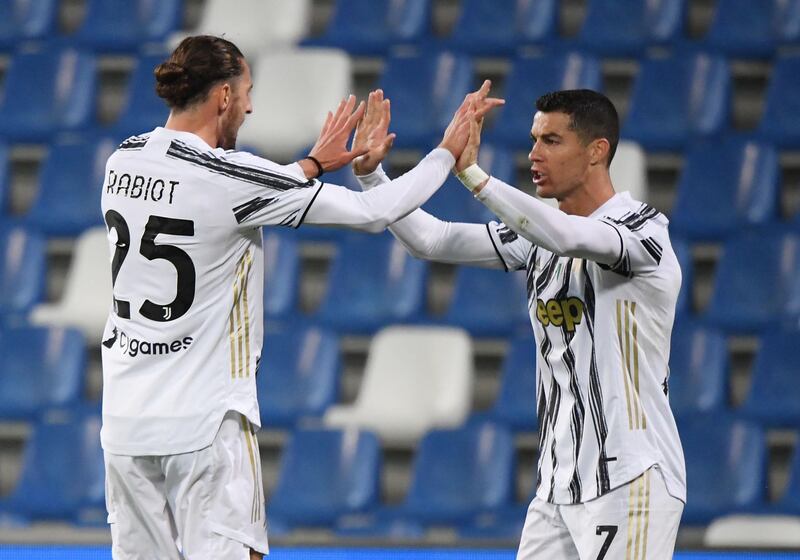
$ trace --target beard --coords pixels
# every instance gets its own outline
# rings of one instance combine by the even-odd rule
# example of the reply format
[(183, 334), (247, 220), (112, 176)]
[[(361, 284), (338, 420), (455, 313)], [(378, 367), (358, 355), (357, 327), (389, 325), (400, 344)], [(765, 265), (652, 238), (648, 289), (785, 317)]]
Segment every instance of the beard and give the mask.
[(225, 131), (225, 132), (220, 140), (220, 147), (225, 150), (232, 150), (236, 148), (237, 135), (237, 131)]

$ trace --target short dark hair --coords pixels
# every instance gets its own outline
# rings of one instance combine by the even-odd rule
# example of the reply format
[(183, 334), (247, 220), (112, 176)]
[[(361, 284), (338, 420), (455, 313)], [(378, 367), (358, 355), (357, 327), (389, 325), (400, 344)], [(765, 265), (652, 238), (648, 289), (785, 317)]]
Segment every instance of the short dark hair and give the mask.
[(207, 35), (186, 37), (175, 49), (168, 60), (158, 65), (154, 71), (156, 79), (156, 93), (165, 100), (170, 108), (181, 110), (197, 102), (205, 100), (213, 85), (224, 80), (239, 76), (244, 72), (243, 55), (239, 48), (231, 42), (223, 38)]
[(610, 145), (608, 160), (605, 165), (609, 166), (615, 154), (619, 139), (619, 120), (617, 112), (611, 101), (604, 95), (596, 91), (585, 89), (567, 90), (551, 92), (543, 95), (536, 100), (536, 110), (546, 113), (553, 112), (561, 112), (570, 116), (570, 128), (576, 132), (585, 144), (597, 139), (603, 138), (607, 139)]

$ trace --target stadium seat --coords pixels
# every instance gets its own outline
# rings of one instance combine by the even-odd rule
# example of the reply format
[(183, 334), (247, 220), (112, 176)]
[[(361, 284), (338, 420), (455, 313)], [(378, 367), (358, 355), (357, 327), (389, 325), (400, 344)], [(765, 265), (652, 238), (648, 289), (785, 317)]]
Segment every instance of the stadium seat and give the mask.
[(690, 320), (677, 320), (674, 326), (670, 351), (668, 392), (670, 407), (677, 418), (697, 413), (716, 412), (726, 409), (729, 367), (727, 341), (723, 334), (715, 328), (702, 325)]
[(771, 58), (780, 45), (800, 41), (800, 0), (767, 0), (763, 2), (755, 3), (750, 0), (720, 0), (715, 4), (714, 17), (705, 39), (709, 47), (731, 57), (742, 58)]
[(13, 322), (24, 318), (33, 306), (43, 300), (45, 294), (46, 278), (46, 242), (41, 236), (22, 227), (0, 222), (0, 317), (7, 322)]
[(772, 65), (772, 71), (764, 100), (764, 109), (758, 131), (769, 141), (784, 149), (800, 149), (800, 55), (795, 54), (776, 58)]
[(595, 58), (575, 53), (555, 53), (533, 57), (519, 57), (514, 60), (506, 80), (504, 96), (506, 100), (505, 106), (500, 108), (495, 123), (485, 134), (486, 141), (495, 141), (516, 150), (530, 150), (531, 146), (530, 133), (533, 117), (535, 113), (535, 101), (543, 94), (555, 90), (584, 88), (602, 91), (602, 77), (600, 64)]
[(581, 47), (600, 56), (609, 57), (625, 57), (638, 58), (648, 47), (669, 45), (683, 38), (687, 12), (687, 0), (663, 0), (656, 2), (645, 0), (589, 0), (585, 19), (578, 36), (578, 42)]
[(23, 42), (27, 41), (48, 39), (55, 31), (57, 22), (59, 4), (58, 0), (0, 0), (0, 49), (5, 50), (11, 50)]
[(766, 439), (762, 430), (755, 425), (745, 421), (733, 419), (723, 414), (713, 413), (684, 419), (678, 424), (686, 461), (688, 488), (687, 502), (683, 513), (682, 522), (687, 525), (704, 525), (714, 518), (724, 514), (739, 512), (762, 506), (765, 499), (766, 477)]
[(354, 404), (330, 407), (324, 418), (324, 425), (332, 427), (359, 427), (375, 431), (385, 444), (402, 446), (414, 444), (429, 429), (437, 427), (446, 428), (461, 425), (468, 415), (471, 404), (473, 380), (472, 346), (468, 335), (464, 330), (444, 327), (394, 327), (383, 329), (372, 338), (360, 390)]
[(126, 99), (119, 117), (111, 126), (114, 134), (120, 139), (150, 131), (156, 127), (165, 125), (169, 113), (169, 109), (165, 101), (158, 96), (155, 89), (156, 85), (154, 71), (157, 65), (167, 59), (168, 55), (163, 54), (145, 55), (137, 58), (128, 80), (126, 91)]
[(666, 58), (648, 58), (642, 61), (632, 91), (629, 111), (622, 130), (622, 136), (639, 142), (647, 151), (682, 151), (689, 140), (698, 137), (708, 137), (724, 131), (728, 124), (730, 110), (731, 82), (728, 66), (725, 60), (716, 56), (688, 51), (676, 53)]
[(341, 515), (360, 512), (376, 507), (379, 500), (381, 453), (379, 441), (372, 433), (355, 430), (297, 430), (289, 437), (282, 454), (276, 486), (268, 504), (268, 519), (274, 519), (289, 526), (330, 526)]
[(800, 270), (800, 241), (797, 234), (777, 226), (744, 231), (726, 241), (717, 268), (711, 300), (706, 315), (708, 321), (730, 332), (755, 334), (766, 329), (772, 329), (783, 321), (796, 321), (800, 315), (800, 284), (796, 280)]
[(63, 296), (58, 302), (40, 304), (33, 309), (30, 315), (31, 322), (38, 325), (73, 326), (82, 331), (89, 345), (96, 346), (100, 342), (112, 303), (112, 294), (109, 241), (105, 226), (89, 229), (79, 236), (76, 242), (70, 267), (67, 274)]
[(474, 56), (511, 56), (519, 46), (541, 46), (556, 38), (558, 33), (559, 5), (556, 0), (474, 0), (462, 0), (459, 16), (451, 35), (445, 39), (445, 44), (448, 48)]
[(379, 86), (391, 101), (392, 122), (391, 127), (397, 136), (394, 142), (395, 147), (423, 148), (438, 140), (467, 94), (472, 90), (474, 74), (472, 64), (468, 57), (447, 52), (435, 54), (426, 52), (421, 54), (388, 56)]
[(760, 345), (753, 364), (750, 388), (741, 410), (743, 414), (765, 426), (773, 428), (800, 428), (800, 383), (798, 383), (798, 372), (800, 372), (800, 347), (797, 342), (800, 338), (800, 329), (773, 329), (760, 338)]
[(109, 138), (90, 139), (70, 136), (52, 141), (41, 169), (38, 191), (30, 210), (25, 216), (26, 222), (32, 227), (49, 236), (75, 237), (87, 229), (103, 224), (102, 214), (99, 203), (104, 179), (106, 161), (118, 145)]
[(81, 521), (86, 509), (104, 509), (104, 478), (103, 453), (100, 444), (100, 429), (101, 421), (99, 412), (80, 408), (56, 408), (44, 412), (35, 424), (24, 448), (20, 477), (12, 493), (0, 501), (0, 512), (27, 521)]
[(484, 542), (500, 540), (518, 542), (522, 532), (527, 515), (528, 503), (520, 504), (516, 503), (493, 512), (481, 514), (469, 521), (458, 526), (458, 535), (461, 539)]
[(351, 233), (343, 238), (332, 261), (328, 277), (328, 286), (322, 303), (316, 316), (318, 321), (340, 332), (368, 334), (388, 324), (403, 322), (413, 322), (420, 319), (424, 310), (426, 294), (427, 263), (409, 255), (400, 242), (387, 233), (379, 236)]
[(787, 549), (800, 549), (800, 517), (794, 515), (744, 514), (724, 515), (712, 521), (706, 529), (703, 535), (703, 546), (718, 549)]
[(406, 497), (400, 509), (403, 515), (430, 525), (447, 525), (463, 522), (482, 512), (489, 512), (511, 504), (515, 482), (515, 455), (513, 437), (507, 429), (489, 422), (476, 422), (462, 428), (446, 430), (440, 429), (433, 430), (424, 436), (419, 445), (412, 469), (410, 486)]
[(85, 129), (94, 123), (94, 117), (97, 82), (94, 57), (86, 53), (44, 45), (37, 45), (19, 49), (11, 58), (0, 97), (0, 137), (15, 142), (46, 142), (57, 132)]
[(257, 378), (259, 407), (263, 426), (285, 428), (292, 427), (305, 418), (321, 418), (327, 408), (335, 401), (339, 388), (340, 358), (338, 338), (332, 333), (316, 327), (284, 327), (267, 328)]
[(676, 318), (683, 316), (691, 315), (694, 311), (693, 290), (693, 283), (694, 269), (692, 253), (690, 245), (683, 239), (671, 233), (670, 231), (671, 243), (679, 265), (681, 269), (682, 277), (681, 287), (678, 296), (675, 313)]
[(689, 239), (709, 241), (720, 241), (743, 228), (777, 221), (780, 197), (781, 176), (778, 153), (772, 146), (756, 141), (730, 136), (720, 140), (698, 143), (688, 152), (678, 185), (670, 222), (671, 229)]
[(621, 192), (628, 191), (633, 199), (643, 202), (650, 203), (650, 196), (647, 175), (646, 155), (643, 149), (634, 141), (623, 140), (618, 143), (616, 152), (610, 166), (610, 177), (616, 191)]
[(789, 466), (788, 481), (786, 489), (778, 502), (773, 509), (779, 512), (800, 515), (800, 447), (795, 446), (791, 462)]
[(268, 320), (275, 320), (288, 319), (297, 311), (298, 295), (300, 280), (300, 256), (296, 240), (289, 236), (273, 231), (265, 231), (263, 237), (264, 261), (264, 292), (263, 296), (264, 314)]
[(416, 45), (429, 38), (431, 33), (431, 0), (337, 0), (326, 29), (321, 37), (310, 39), (305, 44), (343, 49), (353, 55), (385, 56), (391, 47), (405, 45)]
[(183, 0), (87, 0), (85, 17), (72, 39), (82, 46), (101, 52), (126, 52), (133, 53), (149, 46), (162, 46), (169, 35), (180, 27), (183, 13)]
[[(277, 161), (289, 161), (300, 149), (315, 142), (321, 130), (328, 111), (334, 111), (341, 100), (348, 96), (351, 90), (351, 65), (349, 57), (340, 51), (331, 49), (299, 49), (266, 53), (258, 58), (252, 69), (254, 84), (252, 99), (253, 106), (261, 109), (248, 116), (238, 135), (239, 143), (255, 148), (269, 159)], [(281, 76), (281, 87), (274, 87), (275, 76)], [(309, 75), (315, 78), (312, 86), (308, 80)]]
[(10, 201), (11, 174), (10, 150), (7, 144), (0, 139), (0, 214), (5, 214)]
[(0, 419), (30, 421), (45, 408), (75, 405), (82, 397), (87, 359), (84, 339), (80, 332), (73, 329), (22, 326), (0, 329)]
[(464, 328), (476, 337), (508, 336), (521, 326), (530, 323), (526, 285), (526, 273), (522, 271), (505, 272), (501, 270), (460, 266), (456, 273), (452, 298), (444, 317), (445, 323)]
[[(307, 34), (311, 13), (311, 0), (237, 0), (236, 9), (231, 9), (231, 4), (226, 0), (205, 0), (199, 23), (189, 34), (211, 34), (224, 37), (234, 42), (249, 60), (256, 60), (260, 55), (296, 45)], [(169, 44), (173, 49), (188, 33), (179, 32), (170, 37)]]
[(512, 338), (502, 365), (499, 393), (492, 407), (488, 412), (489, 418), (505, 425), (516, 431), (524, 431), (535, 432), (538, 426), (536, 388), (536, 346), (533, 335), (529, 332), (516, 335)]

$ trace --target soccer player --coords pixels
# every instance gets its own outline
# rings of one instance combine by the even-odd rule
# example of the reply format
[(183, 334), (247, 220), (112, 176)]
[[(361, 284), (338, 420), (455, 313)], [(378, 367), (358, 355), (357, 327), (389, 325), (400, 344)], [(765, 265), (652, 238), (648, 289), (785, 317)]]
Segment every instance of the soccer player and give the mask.
[[(261, 226), (338, 225), (375, 233), (418, 207), (440, 187), (468, 140), (471, 110), (466, 101), (455, 115), (440, 144), (413, 169), (390, 185), (363, 194), (317, 180), (321, 174), (350, 163), (360, 151), (347, 151), (347, 140), (365, 109), (351, 97), (330, 114), (309, 157), (287, 167), (234, 149), (238, 130), (252, 109), (250, 99), (252, 83), (248, 64), (235, 44), (212, 35), (186, 38), (155, 71), (158, 93), (172, 109), (165, 126), (125, 140), (107, 162), (101, 202), (112, 254), (113, 306), (103, 335), (103, 425), (101, 434), (107, 477), (107, 505), (115, 559), (257, 559), (268, 552), (261, 468), (255, 433), (259, 424), (255, 379), (262, 343), (263, 254)], [(381, 135), (381, 142), (392, 143), (391, 135)]]
[[(667, 219), (655, 209), (613, 189), (608, 169), (618, 142), (618, 116), (608, 98), (589, 89), (553, 92), (538, 98), (532, 127), (531, 174), (539, 196), (558, 200), (558, 210), (486, 174), (477, 165), (482, 118), (472, 121), (470, 141), (456, 164), (459, 180), (502, 220), (487, 225), (443, 222), (419, 209), (391, 226), (390, 230), (417, 258), (527, 272), (528, 306), (537, 346), (537, 412), (539, 420), (539, 457), (536, 494), (529, 507), (517, 559), (671, 559), (685, 499), (685, 465), (677, 430), (668, 402), (668, 358), (675, 305), (682, 276), (668, 236)], [(371, 94), (366, 116), (354, 138), (354, 150), (365, 147), (364, 135), (387, 135), (387, 111), (380, 91)], [(389, 180), (378, 164), (389, 148), (376, 146), (353, 164), (364, 189), (374, 188)], [(470, 99), (475, 106), (483, 104), (488, 89), (484, 87)]]

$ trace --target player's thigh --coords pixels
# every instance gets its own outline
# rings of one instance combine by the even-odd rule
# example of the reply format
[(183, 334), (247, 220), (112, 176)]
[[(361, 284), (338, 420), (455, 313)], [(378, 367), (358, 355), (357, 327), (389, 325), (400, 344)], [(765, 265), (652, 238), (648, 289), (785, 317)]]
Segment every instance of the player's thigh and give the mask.
[(572, 540), (571, 536), (558, 511), (557, 507), (535, 497), (528, 509), (516, 558), (520, 560), (579, 560), (578, 552)]
[(169, 510), (164, 489), (164, 481), (158, 463), (158, 458), (150, 457), (134, 457), (105, 453), (106, 487), (106, 504), (108, 512), (108, 520), (112, 537), (112, 557), (116, 560), (129, 560), (149, 558), (180, 559), (175, 541), (176, 533), (173, 519)]
[(562, 514), (579, 551), (581, 560), (667, 560), (672, 558), (679, 524), (683, 508), (683, 503), (669, 495), (660, 472), (655, 466), (636, 479), (597, 499), (581, 504), (562, 508)]
[(240, 414), (231, 412), (226, 415), (212, 445), (195, 453), (172, 456), (167, 460), (166, 469), (169, 501), (174, 514), (183, 553), (187, 560), (197, 560), (208, 558), (250, 559), (250, 549), (264, 553), (268, 552), (261, 467), (256, 438), (250, 425)]

